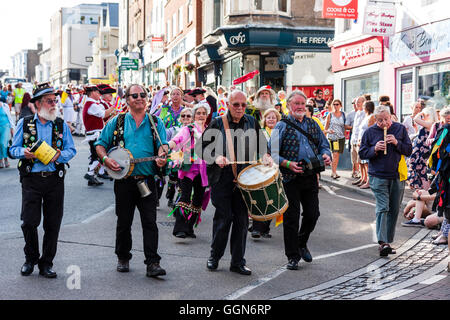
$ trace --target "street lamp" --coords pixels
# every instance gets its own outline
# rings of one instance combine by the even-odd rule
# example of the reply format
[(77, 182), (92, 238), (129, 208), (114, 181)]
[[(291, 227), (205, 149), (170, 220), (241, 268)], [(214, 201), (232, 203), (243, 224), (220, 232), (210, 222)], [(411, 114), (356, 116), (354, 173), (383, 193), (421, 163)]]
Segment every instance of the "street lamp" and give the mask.
[(142, 60), (142, 84), (144, 84), (145, 80), (145, 68), (143, 52), (144, 45), (145, 45), (143, 40), (139, 40), (137, 43), (137, 48), (138, 46), (140, 53), (140, 57), (139, 55), (141, 62)]

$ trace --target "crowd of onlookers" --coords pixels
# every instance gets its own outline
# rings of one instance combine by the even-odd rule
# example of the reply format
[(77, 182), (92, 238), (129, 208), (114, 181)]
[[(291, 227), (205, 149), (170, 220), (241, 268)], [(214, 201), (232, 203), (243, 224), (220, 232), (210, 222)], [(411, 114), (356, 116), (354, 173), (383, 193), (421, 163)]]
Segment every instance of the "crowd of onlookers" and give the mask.
[[(392, 122), (401, 122), (406, 128), (413, 147), (412, 155), (407, 159), (408, 176), (407, 185), (413, 192), (414, 200), (410, 201), (404, 210), (404, 216), (407, 220), (402, 225), (411, 226), (436, 228), (441, 226), (441, 230), (433, 242), (437, 244), (447, 243), (449, 225), (445, 219), (437, 215), (432, 209), (436, 196), (430, 190), (433, 175), (427, 163), (436, 134), (443, 125), (450, 124), (450, 106), (437, 111), (420, 98), (411, 105), (411, 114), (402, 119), (398, 119), (388, 96), (381, 96), (374, 102), (368, 94), (355, 97), (352, 101), (352, 111), (343, 112), (344, 107), (341, 100), (330, 98), (325, 100), (323, 90), (317, 89), (312, 97), (307, 100), (306, 115), (316, 121), (329, 141), (332, 154), (331, 178), (339, 180), (338, 168), (340, 156), (347, 146), (351, 154), (353, 186), (363, 189), (369, 189), (368, 161), (360, 158), (358, 153), (360, 144), (365, 131), (375, 123), (374, 110), (379, 105), (384, 105), (390, 108)], [(0, 168), (9, 167), (6, 149), (14, 131), (15, 125), (20, 118), (36, 113), (29, 94), (18, 83), (13, 89), (11, 85), (3, 87), (0, 93)], [(272, 130), (280, 119), (288, 114), (286, 92), (282, 90), (275, 93), (272, 88), (267, 87), (248, 97), (248, 113), (254, 115), (254, 105), (261, 113), (259, 119), (268, 139)], [(209, 88), (202, 88), (198, 95), (192, 94), (194, 90), (183, 90), (182, 106), (190, 107), (204, 99), (210, 104), (214, 115), (220, 115), (225, 111), (229, 93), (236, 88), (219, 86), (216, 92)], [(83, 88), (68, 86), (64, 89), (67, 95), (65, 101), (59, 105), (61, 114), (69, 125), (74, 135), (84, 135), (80, 112), (83, 101)], [(150, 86), (146, 87), (149, 98), (149, 110), (171, 102), (171, 87)], [(118, 100), (123, 97), (126, 87), (117, 86), (117, 94), (115, 102), (119, 104)], [(269, 98), (265, 99), (265, 90)], [(15, 119), (11, 116), (14, 110)], [(60, 100), (63, 91), (60, 91)]]

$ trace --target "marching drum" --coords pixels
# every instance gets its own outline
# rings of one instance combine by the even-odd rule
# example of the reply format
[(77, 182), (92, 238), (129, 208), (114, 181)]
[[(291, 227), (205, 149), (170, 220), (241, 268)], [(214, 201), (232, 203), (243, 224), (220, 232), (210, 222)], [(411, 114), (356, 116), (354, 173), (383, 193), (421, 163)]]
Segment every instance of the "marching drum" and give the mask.
[(246, 168), (238, 175), (237, 182), (239, 189), (240, 189), (249, 214), (253, 220), (260, 221), (266, 221), (271, 220), (284, 213), (288, 207), (288, 201), (283, 186), (280, 172), (277, 166), (268, 167), (258, 163), (259, 164), (254, 164)]

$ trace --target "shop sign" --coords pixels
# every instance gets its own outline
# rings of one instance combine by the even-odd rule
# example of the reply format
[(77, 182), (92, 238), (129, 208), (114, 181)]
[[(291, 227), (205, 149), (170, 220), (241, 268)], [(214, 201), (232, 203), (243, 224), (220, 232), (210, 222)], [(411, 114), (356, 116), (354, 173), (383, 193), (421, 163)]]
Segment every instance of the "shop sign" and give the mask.
[(340, 47), (332, 48), (332, 71), (335, 72), (353, 68), (377, 62), (383, 61), (383, 37), (374, 37), (369, 39), (364, 40), (348, 45)]
[(396, 35), (390, 38), (390, 61), (394, 63), (404, 63), (404, 62), (414, 58), (427, 58), (433, 55), (444, 53), (450, 51), (450, 19), (426, 25), (419, 27), (395, 34)]
[(323, 0), (323, 5), (322, 18), (333, 19), (337, 18), (350, 19), (358, 19), (358, 0)]
[(395, 34), (396, 10), (395, 6), (382, 6), (371, 4), (367, 4), (365, 11), (363, 26), (363, 34), (369, 34), (379, 36), (390, 36)]
[(222, 46), (231, 49), (236, 49), (252, 47), (263, 48), (272, 48), (295, 49), (299, 50), (303, 49), (320, 50), (329, 52), (328, 43), (334, 39), (334, 31), (330, 30), (300, 30), (253, 28), (238, 28), (234, 29), (228, 28), (226, 29), (222, 29), (223, 34), (221, 37)]
[(152, 37), (151, 42), (152, 48), (152, 52), (156, 54), (160, 54), (163, 53), (164, 45), (163, 38), (161, 37)]

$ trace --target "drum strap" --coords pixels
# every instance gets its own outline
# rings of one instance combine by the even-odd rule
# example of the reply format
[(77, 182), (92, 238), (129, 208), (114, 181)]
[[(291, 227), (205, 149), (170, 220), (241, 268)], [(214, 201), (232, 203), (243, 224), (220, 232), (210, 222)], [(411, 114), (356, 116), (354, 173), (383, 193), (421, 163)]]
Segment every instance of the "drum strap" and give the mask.
[(233, 143), (231, 136), (231, 132), (230, 132), (228, 120), (226, 115), (221, 116), (223, 123), (226, 136), (227, 143), (227, 147), (230, 154), (232, 165), (232, 169), (234, 177), (235, 177), (234, 182), (237, 182), (237, 167), (234, 150)]

